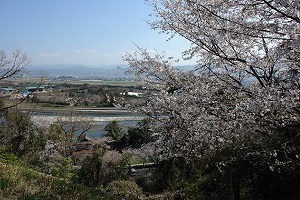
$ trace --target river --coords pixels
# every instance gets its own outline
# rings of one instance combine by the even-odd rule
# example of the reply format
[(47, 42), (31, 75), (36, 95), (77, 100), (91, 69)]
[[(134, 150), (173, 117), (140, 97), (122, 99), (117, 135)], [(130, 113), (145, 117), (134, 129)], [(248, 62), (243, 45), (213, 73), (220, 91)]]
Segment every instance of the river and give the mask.
[[(132, 127), (136, 125), (136, 123), (144, 118), (144, 116), (131, 113), (125, 110), (109, 109), (78, 109), (74, 111), (74, 120), (76, 123), (76, 117), (80, 116), (80, 120), (88, 120), (93, 122), (93, 126), (90, 130), (86, 132), (88, 136), (95, 139), (103, 137), (107, 132), (103, 129), (109, 122), (114, 121), (118, 121), (123, 130), (126, 131), (128, 127)], [(67, 116), (67, 114), (63, 114), (66, 112), (51, 110), (36, 111), (30, 113), (33, 121), (35, 125), (46, 127), (56, 122), (58, 116)]]

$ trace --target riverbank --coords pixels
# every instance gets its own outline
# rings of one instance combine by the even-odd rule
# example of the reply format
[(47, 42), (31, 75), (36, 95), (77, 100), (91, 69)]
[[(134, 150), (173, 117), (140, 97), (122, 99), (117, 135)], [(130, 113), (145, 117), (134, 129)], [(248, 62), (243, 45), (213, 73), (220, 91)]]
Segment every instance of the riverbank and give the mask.
[[(105, 122), (118, 121), (122, 122), (123, 121), (139, 121), (143, 119), (143, 117), (139, 116), (119, 116), (111, 117), (107, 116), (97, 117), (90, 116), (80, 119), (80, 121), (90, 121), (95, 124), (101, 122)], [(35, 124), (39, 126), (48, 126), (56, 122), (57, 122), (58, 115), (47, 115), (37, 114), (35, 115), (31, 115), (31, 118), (34, 123)], [(75, 122), (76, 122), (76, 120), (72, 121)]]
[(69, 113), (71, 112), (75, 114), (132, 114), (131, 112), (125, 109), (113, 108), (87, 108), (67, 107), (61, 107), (57, 108), (49, 107), (36, 107), (30, 108), (22, 107), (24, 108), (20, 108), (20, 111), (32, 113), (36, 112), (37, 113), (55, 113), (60, 114)]
[(48, 109), (22, 109), (22, 111), (29, 113), (31, 117), (33, 123), (37, 126), (44, 127), (46, 128), (58, 121), (58, 116), (63, 120), (65, 115), (69, 117), (71, 112), (73, 116), (72, 119), (65, 118), (69, 120), (73, 123), (80, 123), (84, 121), (88, 121), (93, 124), (92, 128), (86, 133), (96, 138), (101, 137), (104, 133), (104, 128), (109, 122), (114, 121), (118, 121), (123, 129), (127, 131), (128, 127), (132, 127), (136, 125), (138, 121), (143, 120), (144, 116), (132, 113), (127, 110), (112, 108), (85, 108), (63, 109), (52, 109), (46, 108)]

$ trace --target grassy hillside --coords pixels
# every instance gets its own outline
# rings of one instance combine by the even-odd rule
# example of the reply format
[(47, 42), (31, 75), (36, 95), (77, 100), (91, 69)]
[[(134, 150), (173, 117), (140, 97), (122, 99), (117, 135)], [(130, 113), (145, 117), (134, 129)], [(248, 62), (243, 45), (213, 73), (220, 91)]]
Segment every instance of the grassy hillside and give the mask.
[(69, 181), (55, 177), (48, 176), (33, 169), (29, 167), (15, 156), (12, 154), (7, 152), (4, 148), (0, 148), (0, 199), (22, 199), (27, 200), (49, 199), (53, 200), (58, 199), (69, 200), (67, 199), (73, 200), (77, 199), (78, 200), (82, 199), (86, 200), (91, 199), (115, 199), (114, 197), (110, 196), (100, 189), (94, 189), (85, 187), (77, 184), (73, 184)]

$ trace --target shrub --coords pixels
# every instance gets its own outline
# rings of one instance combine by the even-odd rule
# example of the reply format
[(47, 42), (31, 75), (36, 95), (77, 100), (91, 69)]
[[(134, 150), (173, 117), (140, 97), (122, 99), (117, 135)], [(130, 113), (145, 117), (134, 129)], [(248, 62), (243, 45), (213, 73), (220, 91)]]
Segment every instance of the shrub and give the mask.
[(122, 129), (117, 121), (113, 121), (109, 123), (105, 126), (105, 130), (108, 131), (108, 136), (112, 137), (114, 140), (118, 141), (121, 137), (123, 134)]
[(59, 161), (60, 162), (55, 163), (51, 171), (52, 173), (52, 175), (63, 178), (67, 178), (68, 179), (73, 178), (74, 174), (74, 172), (72, 168), (72, 162), (71, 158), (66, 158), (62, 157)]
[(142, 195), (143, 195), (142, 190), (135, 182), (131, 181), (124, 181), (120, 180), (122, 181), (114, 181), (109, 184), (108, 183), (107, 189), (110, 194), (118, 196), (125, 197), (133, 199), (140, 199)]
[(92, 156), (87, 156), (84, 160), (78, 174), (78, 178), (80, 183), (91, 187), (97, 187), (100, 183), (100, 179), (101, 171), (103, 167), (103, 163), (102, 154), (98, 151), (93, 151), (93, 152)]

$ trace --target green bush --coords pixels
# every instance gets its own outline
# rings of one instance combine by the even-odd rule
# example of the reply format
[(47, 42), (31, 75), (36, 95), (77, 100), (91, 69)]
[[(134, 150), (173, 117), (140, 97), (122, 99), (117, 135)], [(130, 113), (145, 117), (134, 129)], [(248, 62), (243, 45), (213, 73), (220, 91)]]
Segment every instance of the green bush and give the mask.
[(62, 158), (58, 161), (60, 162), (55, 163), (51, 171), (52, 173), (52, 175), (63, 178), (69, 179), (73, 178), (74, 174), (74, 171), (72, 167), (72, 162), (71, 158)]
[(100, 185), (101, 172), (103, 165), (103, 161), (101, 152), (94, 150), (92, 156), (87, 156), (84, 160), (78, 173), (78, 181), (82, 184), (92, 187), (96, 187), (99, 185)]
[(114, 140), (118, 141), (121, 137), (123, 135), (122, 128), (121, 129), (120, 125), (118, 121), (113, 121), (109, 123), (105, 126), (105, 130), (108, 131), (108, 136), (112, 137)]
[(107, 189), (110, 194), (114, 195), (128, 198), (133, 199), (140, 199), (143, 194), (142, 190), (135, 182), (131, 181), (124, 181), (120, 180), (122, 181), (114, 181), (109, 184), (108, 183)]

